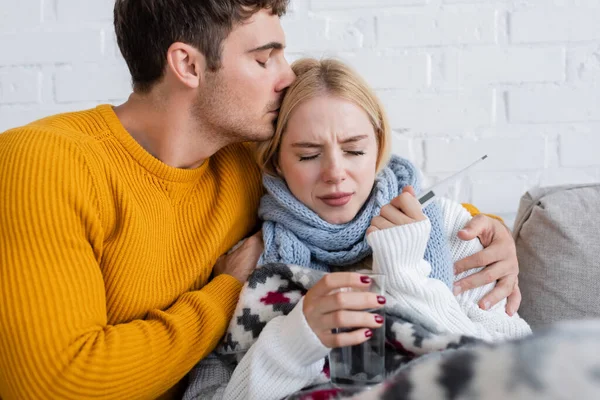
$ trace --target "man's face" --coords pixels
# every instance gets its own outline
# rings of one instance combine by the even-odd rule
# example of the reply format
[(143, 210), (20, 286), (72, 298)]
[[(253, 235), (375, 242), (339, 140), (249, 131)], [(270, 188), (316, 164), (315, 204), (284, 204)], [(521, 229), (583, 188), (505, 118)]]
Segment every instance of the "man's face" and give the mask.
[(295, 77), (288, 63), (284, 57), (285, 38), (278, 15), (273, 15), (267, 10), (260, 10), (244, 23), (235, 27), (223, 43), (221, 68), (215, 72), (206, 71), (205, 81), (201, 83), (198, 102), (194, 107), (194, 113), (212, 128), (223, 134), (227, 141), (263, 141), (270, 138), (274, 133), (274, 126), (285, 89), (291, 84)]

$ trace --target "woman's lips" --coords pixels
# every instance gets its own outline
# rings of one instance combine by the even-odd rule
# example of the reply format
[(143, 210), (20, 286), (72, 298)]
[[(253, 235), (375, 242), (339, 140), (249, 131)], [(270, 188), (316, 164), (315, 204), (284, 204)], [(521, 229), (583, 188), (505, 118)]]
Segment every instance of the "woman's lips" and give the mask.
[(351, 199), (354, 193), (335, 193), (327, 196), (319, 197), (319, 199), (329, 206), (336, 207), (345, 206)]

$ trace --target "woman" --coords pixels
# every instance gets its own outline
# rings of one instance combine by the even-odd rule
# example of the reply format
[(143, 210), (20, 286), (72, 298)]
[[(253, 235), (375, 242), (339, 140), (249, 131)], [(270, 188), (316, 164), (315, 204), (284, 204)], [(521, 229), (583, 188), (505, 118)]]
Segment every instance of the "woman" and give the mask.
[[(281, 107), (276, 132), (272, 140), (258, 146), (257, 155), (264, 172), (263, 182), (268, 192), (262, 199), (259, 214), (263, 221), (264, 251), (258, 264), (282, 262), (330, 272), (306, 293), (289, 314), (271, 319), (236, 368), (224, 392), (224, 399), (255, 399), (282, 398), (315, 382), (323, 368), (325, 358), (331, 348), (353, 345), (366, 341), (383, 322), (381, 317), (361, 310), (382, 308), (387, 299), (370, 293), (358, 292), (333, 293), (346, 286), (360, 288), (368, 284), (368, 277), (352, 272), (335, 272), (368, 268), (387, 276), (387, 296), (408, 310), (425, 317), (439, 330), (463, 334), (490, 341), (519, 337), (530, 333), (529, 326), (517, 315), (510, 317), (504, 312), (504, 301), (484, 312), (476, 304), (495, 284), (489, 285), (454, 296), (451, 289), (454, 279), (453, 262), (481, 250), (478, 240), (466, 242), (457, 239), (456, 234), (472, 217), (460, 204), (442, 198), (422, 210), (412, 187), (419, 187), (418, 173), (411, 163), (398, 157), (389, 157), (390, 130), (382, 106), (369, 88), (354, 72), (338, 61), (303, 59), (291, 66), (298, 77), (288, 90)], [(333, 328), (355, 328), (349, 332), (333, 334)]]

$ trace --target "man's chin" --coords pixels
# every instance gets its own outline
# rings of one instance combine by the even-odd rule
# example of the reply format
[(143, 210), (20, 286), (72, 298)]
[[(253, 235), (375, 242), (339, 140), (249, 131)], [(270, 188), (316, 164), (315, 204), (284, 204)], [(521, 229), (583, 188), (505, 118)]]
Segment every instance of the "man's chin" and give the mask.
[(265, 128), (260, 130), (254, 131), (249, 140), (250, 141), (263, 142), (269, 140), (274, 136), (275, 130), (273, 126), (265, 126)]
[[(274, 134), (274, 128), (273, 126), (262, 121), (258, 122), (255, 121), (251, 122), (247, 122), (245, 126), (238, 125), (237, 128), (231, 129), (235, 141), (246, 142), (261, 142), (266, 141), (272, 138)], [(249, 127), (255, 128), (250, 130)]]

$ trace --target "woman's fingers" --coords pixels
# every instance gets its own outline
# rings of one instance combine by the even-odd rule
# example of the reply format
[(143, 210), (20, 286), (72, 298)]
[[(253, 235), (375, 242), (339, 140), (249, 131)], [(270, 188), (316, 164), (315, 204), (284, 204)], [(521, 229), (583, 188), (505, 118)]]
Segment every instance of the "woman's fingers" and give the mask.
[(322, 342), (326, 347), (333, 348), (352, 346), (360, 344), (370, 339), (373, 335), (374, 331), (370, 329), (366, 329), (358, 329), (350, 332), (340, 333), (336, 333), (328, 332), (323, 334), (320, 338)]
[(390, 203), (382, 207), (379, 214), (372, 219), (371, 224), (366, 233), (367, 236), (374, 231), (387, 229), (412, 223), (424, 220), (427, 218), (423, 212), (420, 202), (416, 199), (414, 189), (410, 186), (406, 186), (399, 195), (390, 201)]
[(329, 331), (333, 329), (368, 328), (375, 329), (381, 327), (384, 321), (383, 315), (361, 311), (340, 310), (322, 315), (322, 317), (319, 325), (322, 330)]
[(390, 201), (390, 205), (396, 208), (406, 215), (411, 221), (411, 222), (424, 220), (426, 217), (423, 212), (421, 204), (418, 200), (410, 191), (405, 188), (402, 193)]
[(392, 202), (382, 207), (379, 216), (390, 222), (392, 227), (397, 226), (408, 224), (415, 222), (415, 220), (403, 212), (403, 210), (396, 208)]
[(333, 291), (345, 288), (355, 288), (361, 290), (365, 290), (369, 288), (372, 282), (371, 278), (367, 276), (352, 272), (336, 272), (327, 274), (322, 278), (307, 292), (306, 297), (311, 300), (328, 295)]
[(366, 292), (359, 292), (346, 291), (333, 293), (320, 299), (318, 306), (318, 309), (321, 314), (325, 314), (340, 310), (345, 310), (358, 311), (378, 309), (382, 307), (386, 302), (385, 297), (374, 293)]
[[(378, 230), (382, 230), (392, 228), (396, 226), (397, 225), (390, 221), (388, 219), (381, 215), (376, 215), (378, 216), (373, 217), (371, 221), (371, 227), (374, 227), (378, 229)], [(383, 212), (383, 207), (382, 210)]]
[(382, 207), (378, 216), (374, 217), (370, 225), (381, 230), (412, 223), (426, 219), (420, 203), (414, 196), (412, 188), (408, 189), (404, 188), (402, 193), (396, 197), (388, 204)]
[(407, 192), (413, 196), (416, 197), (416, 194), (413, 187), (410, 185), (406, 185), (402, 190), (403, 194), (405, 192)]
[[(368, 291), (373, 283), (371, 277), (351, 272), (328, 273), (305, 294), (303, 305), (303, 312), (308, 324), (326, 347), (333, 347), (348, 346), (361, 343), (368, 339), (372, 333), (372, 329), (382, 328), (383, 318), (379, 315), (364, 310), (376, 310), (382, 308), (386, 301), (385, 297)], [(330, 332), (336, 328), (350, 329), (354, 331), (334, 334)]]

